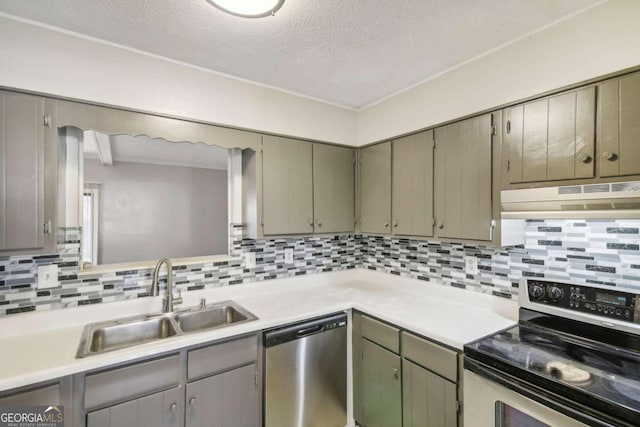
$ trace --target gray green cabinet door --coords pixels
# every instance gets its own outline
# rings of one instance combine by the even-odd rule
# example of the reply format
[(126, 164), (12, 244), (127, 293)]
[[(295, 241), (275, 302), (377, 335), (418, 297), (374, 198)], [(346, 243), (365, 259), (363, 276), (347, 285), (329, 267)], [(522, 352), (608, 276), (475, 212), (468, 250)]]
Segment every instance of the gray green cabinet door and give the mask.
[(491, 241), (492, 235), (491, 229), (492, 215), (492, 118), (490, 113), (440, 127), (435, 130), (436, 145), (434, 167), (435, 208), (436, 236), (459, 239)]
[(360, 417), (357, 421), (364, 427), (402, 427), (402, 396), (400, 368), (401, 364), (399, 356), (373, 343), (366, 339), (362, 338), (361, 359), (360, 398)]
[(44, 178), (44, 98), (15, 93), (0, 91), (0, 250), (25, 250), (42, 248), (44, 244), (43, 218)]
[(257, 385), (255, 381), (256, 365), (252, 364), (229, 371), (187, 384), (186, 391), (186, 400), (185, 411), (186, 427), (257, 427), (258, 421)]
[(385, 234), (390, 234), (391, 228), (391, 141), (363, 148), (360, 150), (359, 187), (359, 211), (360, 231), (364, 233)]
[(599, 85), (598, 105), (599, 117), (599, 144), (598, 151), (599, 177), (609, 177), (631, 175), (640, 175), (640, 72), (607, 81)]
[(596, 90), (594, 86), (563, 93), (547, 98), (512, 107), (505, 110), (506, 129), (505, 140), (508, 147), (509, 163), (509, 179), (510, 183), (540, 182), (595, 177), (595, 140)]
[(392, 234), (412, 236), (433, 236), (433, 130), (430, 130), (401, 138), (393, 141), (392, 162)]
[(457, 401), (455, 384), (404, 358), (402, 362), (403, 376), (403, 427), (429, 427), (433, 426), (444, 427), (456, 427), (458, 423), (457, 418)]
[(314, 227), (315, 233), (330, 233), (353, 232), (355, 215), (355, 150), (350, 148), (314, 143), (313, 148), (313, 189)]
[(263, 235), (308, 234), (314, 232), (313, 211), (313, 193), (312, 144), (307, 142), (285, 138), (265, 135), (263, 139), (263, 190)]
[(169, 390), (119, 404), (96, 411), (87, 414), (87, 427), (121, 427), (125, 426), (146, 427), (177, 427), (181, 425), (180, 418), (180, 388), (178, 387)]

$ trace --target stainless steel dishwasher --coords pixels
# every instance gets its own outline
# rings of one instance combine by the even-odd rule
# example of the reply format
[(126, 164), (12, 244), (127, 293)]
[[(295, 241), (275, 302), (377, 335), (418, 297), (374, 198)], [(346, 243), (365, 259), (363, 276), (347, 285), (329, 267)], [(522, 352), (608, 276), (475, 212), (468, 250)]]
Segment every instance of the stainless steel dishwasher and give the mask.
[(343, 313), (336, 314), (264, 332), (265, 362), (265, 427), (345, 427), (346, 421), (347, 314)]

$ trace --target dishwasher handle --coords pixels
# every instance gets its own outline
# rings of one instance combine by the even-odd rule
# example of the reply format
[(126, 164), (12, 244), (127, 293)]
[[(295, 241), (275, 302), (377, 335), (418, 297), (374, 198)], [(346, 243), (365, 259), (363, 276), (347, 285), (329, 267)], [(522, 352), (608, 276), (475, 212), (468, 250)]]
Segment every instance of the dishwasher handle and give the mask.
[(264, 332), (264, 347), (268, 348), (291, 341), (304, 338), (309, 336), (338, 328), (345, 327), (347, 323), (347, 314), (343, 312), (329, 316), (295, 324)]
[(310, 327), (301, 329), (297, 331), (297, 335), (300, 339), (301, 338), (305, 336), (310, 335), (314, 333), (323, 331), (324, 329), (324, 325), (317, 325)]

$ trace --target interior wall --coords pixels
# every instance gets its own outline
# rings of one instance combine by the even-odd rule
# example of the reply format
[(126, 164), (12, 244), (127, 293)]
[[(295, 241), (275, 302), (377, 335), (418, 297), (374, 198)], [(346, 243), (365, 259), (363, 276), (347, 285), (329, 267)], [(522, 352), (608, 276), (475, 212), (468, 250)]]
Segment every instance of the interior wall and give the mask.
[(386, 139), (599, 76), (640, 65), (640, 0), (610, 0), (602, 5), (519, 40), (458, 67), (377, 104), (357, 112), (114, 46), (16, 21), (0, 16), (0, 50), (4, 54), (0, 66), (0, 86), (46, 93), (54, 95), (191, 118), (226, 125), (291, 136), (352, 145), (362, 145)]
[(458, 118), (467, 115), (631, 67), (640, 66), (640, 0), (610, 0), (603, 4), (555, 25), (521, 39), (505, 47), (470, 62), (359, 112), (357, 119), (358, 145), (379, 141)]
[(86, 159), (84, 167), (84, 182), (100, 182), (100, 222), (98, 251), (100, 264), (160, 259), (166, 257), (175, 258), (219, 254), (226, 254), (228, 249), (227, 192), (227, 171), (221, 170), (117, 162), (112, 166), (104, 166), (97, 160)]
[(179, 63), (14, 20), (0, 15), (0, 86), (37, 92), (140, 110), (189, 118), (223, 125), (291, 136), (351, 145), (355, 144), (355, 111), (188, 66)]

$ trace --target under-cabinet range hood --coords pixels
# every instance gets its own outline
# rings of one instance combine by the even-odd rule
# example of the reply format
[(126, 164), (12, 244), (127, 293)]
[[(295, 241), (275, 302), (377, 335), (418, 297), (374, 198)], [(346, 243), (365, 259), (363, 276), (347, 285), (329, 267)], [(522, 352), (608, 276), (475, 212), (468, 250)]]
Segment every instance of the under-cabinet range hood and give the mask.
[(501, 191), (502, 219), (640, 219), (640, 182), (635, 182), (624, 182), (523, 189), (507, 190)]

